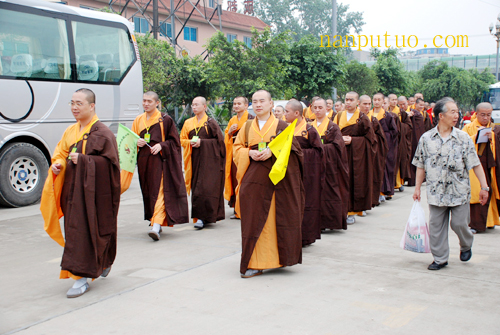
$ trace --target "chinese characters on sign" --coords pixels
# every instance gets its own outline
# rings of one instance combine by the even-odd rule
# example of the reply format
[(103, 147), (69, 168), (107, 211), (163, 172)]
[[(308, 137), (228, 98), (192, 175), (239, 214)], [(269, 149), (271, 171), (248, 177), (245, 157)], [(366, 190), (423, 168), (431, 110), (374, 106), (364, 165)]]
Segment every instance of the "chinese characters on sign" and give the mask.
[(232, 12), (236, 12), (237, 10), (237, 1), (235, 0), (234, 1), (228, 0), (228, 5), (227, 10)]
[(244, 3), (244, 14), (246, 14), (253, 15), (254, 11), (253, 12), (253, 7), (254, 1), (252, 0), (245, 0)]

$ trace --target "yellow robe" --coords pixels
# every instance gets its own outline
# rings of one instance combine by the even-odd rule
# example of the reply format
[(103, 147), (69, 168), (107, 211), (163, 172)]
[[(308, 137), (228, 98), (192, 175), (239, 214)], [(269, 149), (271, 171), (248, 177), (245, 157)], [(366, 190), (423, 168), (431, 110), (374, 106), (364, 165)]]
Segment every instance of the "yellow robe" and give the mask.
[[(59, 220), (64, 216), (61, 208), (60, 199), (65, 177), (65, 172), (68, 160), (69, 152), (69, 148), (80, 140), (83, 140), (82, 153), (85, 154), (86, 140), (82, 138), (84, 134), (89, 132), (92, 125), (100, 119), (95, 114), (88, 125), (82, 129), (79, 121), (67, 128), (55, 149), (51, 161), (52, 165), (57, 163), (61, 164), (61, 169), (59, 174), (55, 175), (49, 167), (48, 175), (43, 188), (40, 208), (44, 222), (44, 229), (51, 238), (64, 248), (65, 245), (65, 239), (62, 232)], [(61, 270), (60, 275), (60, 279), (72, 278), (76, 280), (82, 278), (71, 273), (65, 270)]]
[[(496, 180), (496, 167), (492, 167), (490, 170), (491, 184), (491, 198), (488, 210), (488, 213), (486, 225), (488, 227), (493, 227), (496, 225), (500, 225), (500, 221), (498, 209), (495, 200), (500, 200), (500, 194)], [(481, 188), (480, 183), (473, 170), (469, 170), (469, 175), (471, 187), (471, 197), (470, 204), (479, 204), (479, 193)], [(478, 129), (481, 125), (475, 117), (471, 123), (466, 125), (463, 129), (471, 138), (477, 151), (479, 150), (476, 140)], [(492, 138), (490, 143), (493, 156), (496, 161), (496, 142), (494, 134), (492, 132)], [(490, 122), (486, 127), (494, 127), (494, 125)]]
[(316, 118), (316, 116), (312, 111), (311, 107), (309, 105), (306, 110), (304, 114), (306, 118), (310, 119), (311, 120), (315, 120)]

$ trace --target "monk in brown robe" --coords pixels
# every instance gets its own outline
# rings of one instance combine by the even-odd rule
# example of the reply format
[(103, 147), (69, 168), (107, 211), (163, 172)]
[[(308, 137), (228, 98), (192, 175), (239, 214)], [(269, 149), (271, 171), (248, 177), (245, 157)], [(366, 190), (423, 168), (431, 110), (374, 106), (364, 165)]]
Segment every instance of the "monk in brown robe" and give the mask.
[(339, 99), (335, 102), (334, 109), (335, 115), (344, 110), (344, 106), (345, 107), (341, 99)]
[(399, 134), (398, 149), (398, 153), (396, 166), (397, 170), (395, 188), (402, 192), (404, 191), (404, 180), (410, 177), (410, 166), (411, 147), (412, 125), (410, 117), (407, 113), (402, 113), (397, 105), (398, 99), (395, 94), (389, 94), (388, 98), (389, 102), (389, 106), (387, 110), (398, 118), (396, 120)]
[(272, 102), (271, 95), (266, 90), (261, 90), (254, 93), (252, 99), (253, 106), (256, 116), (254, 120), (247, 121), (244, 131), (240, 131), (234, 145), (234, 160), (238, 169), (238, 178), (236, 212), (241, 216), (242, 242), (242, 253), (240, 271), (242, 278), (248, 278), (262, 274), (262, 270), (294, 265), (302, 262), (302, 247), (301, 226), (304, 210), (304, 189), (302, 181), (302, 150), (294, 137), (286, 173), (283, 179), (275, 185), (268, 176), (276, 160), (271, 151), (267, 146), (270, 141), (289, 125), (284, 121), (277, 120), (271, 111)]
[(414, 156), (420, 138), (425, 131), (424, 122), (422, 114), (416, 111), (409, 108), (407, 98), (401, 95), (398, 99), (398, 104), (402, 115), (404, 110), (410, 118), (412, 124), (412, 128), (411, 143), (412, 143), (409, 163), (410, 167), (410, 175), (403, 180), (407, 181), (407, 185), (413, 187), (416, 183), (416, 167), (411, 162)]
[(326, 114), (329, 119), (333, 121), (333, 120), (337, 113), (334, 109), (334, 103), (332, 99), (326, 99), (327, 112)]
[(419, 112), (422, 116), (424, 121), (424, 128), (425, 132), (433, 128), (431, 117), (430, 117), (425, 109), (425, 103), (423, 99), (417, 97), (414, 110)]
[(416, 98), (414, 97), (408, 97), (408, 104), (410, 109), (415, 109), (416, 105), (415, 107)]
[[(237, 168), (233, 161), (233, 149), (234, 141), (238, 133), (247, 120), (255, 118), (254, 116), (248, 113), (248, 98), (240, 96), (233, 99), (233, 111), (237, 114), (231, 118), (225, 130), (225, 137), (224, 139), (226, 151), (225, 180), (225, 187), (224, 196), (231, 208), (235, 208), (236, 198), (236, 194), (235, 192), (237, 184)], [(239, 219), (236, 212), (229, 217), (232, 219)]]
[(308, 106), (304, 114), (307, 122), (309, 122), (315, 120), (316, 117), (312, 110), (312, 106), (315, 101), (321, 97), (318, 96), (314, 96), (311, 101), (311, 103), (309, 107)]
[(380, 203), (380, 196), (384, 175), (388, 147), (384, 131), (380, 123), (371, 110), (371, 98), (367, 95), (362, 95), (359, 100), (359, 106), (360, 112), (368, 116), (369, 120), (372, 122), (372, 126), (376, 136), (376, 150), (372, 167), (373, 177), (373, 182), (372, 207), (378, 206)]
[(389, 98), (387, 97), (385, 97), (384, 100), (382, 107), (384, 110), (385, 111), (389, 111)]
[(285, 113), (285, 108), (282, 106), (279, 105), (274, 108), (274, 114), (277, 119), (281, 120), (286, 121), (286, 119), (284, 115)]
[(348, 92), (345, 97), (345, 111), (339, 112), (333, 121), (340, 127), (347, 150), (349, 170), (349, 198), (347, 224), (353, 224), (355, 221), (355, 215), (362, 215), (364, 211), (370, 210), (372, 206), (373, 182), (373, 175), (371, 172), (375, 151), (376, 137), (372, 124), (367, 116), (359, 112), (358, 106), (359, 96), (356, 92)]
[(320, 137), (315, 128), (307, 123), (303, 117), (303, 109), (302, 104), (298, 101), (292, 98), (285, 107), (285, 114), (286, 122), (291, 123), (297, 119), (294, 135), (302, 150), (303, 156), (303, 183), (305, 191), (305, 206), (302, 224), (302, 246), (310, 245), (321, 238), (321, 228), (320, 224), (321, 216), (321, 194), (325, 164), (323, 157), (323, 149)]
[(347, 156), (347, 150), (339, 127), (328, 118), (326, 112), (326, 103), (324, 99), (317, 99), (313, 105), (313, 110), (316, 115), (316, 120), (311, 122), (321, 138), (326, 166), (321, 196), (321, 223), (320, 225), (322, 230), (329, 229), (347, 229), (347, 216), (349, 204), (349, 168)]
[[(182, 170), (182, 159), (179, 135), (174, 121), (169, 115), (160, 113), (157, 108), (160, 103), (159, 96), (155, 92), (149, 91), (143, 95), (143, 107), (145, 112), (135, 119), (132, 126), (132, 131), (140, 136), (137, 143), (138, 149), (137, 162), (139, 181), (143, 198), (144, 210), (144, 219), (150, 221), (151, 230), (147, 234), (155, 241), (159, 241), (163, 226), (171, 226), (189, 222), (188, 204), (184, 176)], [(122, 169), (121, 175), (122, 193), (129, 187), (133, 174)]]
[[(500, 184), (500, 126), (495, 126), (492, 121), (491, 116), (493, 109), (491, 104), (486, 102), (477, 105), (475, 114), (471, 123), (466, 125), (462, 130), (468, 133), (475, 145), (482, 166), (484, 170), (489, 190), (489, 196), (485, 206), (481, 205), (478, 195), (481, 189), (481, 185), (478, 179), (472, 171), (469, 172), (471, 188), (470, 213), (470, 222), (469, 227), (474, 234), (478, 232), (484, 232), (487, 228), (493, 229), (500, 224), (499, 213), (500, 195), (498, 187)], [(488, 142), (478, 143), (476, 142), (478, 131), (485, 128), (493, 128), (491, 133), (487, 134)]]
[[(77, 122), (66, 129), (52, 156), (52, 163), (43, 190), (40, 209), (45, 222), (44, 228), (48, 235), (64, 248), (61, 264), (60, 279), (72, 278), (76, 280), (72, 288), (67, 291), (67, 298), (79, 297), (89, 289), (88, 278), (107, 277), (116, 256), (117, 230), (117, 217), (120, 199), (120, 170), (117, 143), (114, 135), (107, 126), (100, 122), (95, 112), (95, 95), (91, 90), (83, 88), (76, 91), (71, 98), (71, 111)], [(59, 219), (64, 216), (65, 235), (62, 234)]]
[(378, 120), (384, 132), (388, 148), (384, 170), (384, 177), (383, 179), (380, 197), (380, 202), (385, 202), (386, 199), (390, 200), (394, 194), (394, 189), (396, 173), (396, 168), (398, 148), (398, 135), (399, 135), (396, 122), (397, 116), (389, 112), (387, 112), (382, 108), (384, 100), (384, 96), (382, 93), (378, 93), (373, 96), (373, 108), (370, 113)]
[(224, 202), (225, 155), (224, 136), (217, 122), (206, 114), (206, 99), (202, 97), (195, 97), (192, 102), (192, 108), (195, 116), (185, 121), (181, 131), (180, 139), (183, 150), (185, 178), (187, 193), (191, 193), (191, 215), (196, 229), (203, 229), (206, 224), (225, 219)]

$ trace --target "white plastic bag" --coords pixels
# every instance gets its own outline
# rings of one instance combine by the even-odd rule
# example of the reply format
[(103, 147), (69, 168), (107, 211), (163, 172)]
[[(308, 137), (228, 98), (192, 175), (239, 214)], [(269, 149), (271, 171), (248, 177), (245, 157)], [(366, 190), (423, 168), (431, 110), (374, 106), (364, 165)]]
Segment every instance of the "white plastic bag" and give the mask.
[(412, 208), (411, 212), (406, 225), (405, 230), (400, 243), (400, 246), (402, 249), (420, 253), (430, 253), (430, 244), (429, 237), (430, 239), (429, 229), (425, 217), (425, 212), (421, 206), (419, 201), (415, 201)]

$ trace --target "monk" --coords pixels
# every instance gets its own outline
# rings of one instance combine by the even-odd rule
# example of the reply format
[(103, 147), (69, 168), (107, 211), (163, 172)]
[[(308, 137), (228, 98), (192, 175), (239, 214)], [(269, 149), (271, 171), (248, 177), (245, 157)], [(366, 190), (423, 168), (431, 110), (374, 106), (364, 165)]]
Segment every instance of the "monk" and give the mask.
[[(98, 118), (95, 112), (95, 93), (83, 87), (74, 93), (70, 102), (71, 111), (77, 122), (66, 129), (52, 156), (52, 163), (43, 189), (40, 208), (44, 219), (44, 228), (51, 238), (64, 248), (61, 264), (60, 279), (72, 278), (76, 281), (66, 294), (68, 298), (79, 297), (89, 290), (88, 278), (107, 277), (116, 256), (117, 232), (117, 217), (120, 199), (120, 170), (117, 144), (114, 134)], [(64, 236), (61, 230), (59, 219), (64, 216)]]
[(414, 97), (408, 97), (408, 104), (410, 109), (415, 109), (416, 105), (415, 107), (416, 98)]
[(373, 182), (372, 207), (379, 206), (381, 198), (380, 195), (384, 177), (384, 173), (388, 148), (387, 142), (384, 131), (380, 123), (371, 110), (372, 105), (371, 102), (371, 98), (367, 95), (362, 95), (359, 99), (359, 107), (360, 113), (367, 115), (372, 124), (372, 126), (376, 136), (375, 149), (375, 153), (373, 157), (373, 163), (371, 171), (373, 172)]
[(191, 214), (195, 228), (202, 229), (208, 224), (225, 219), (224, 200), (225, 154), (224, 137), (217, 122), (206, 114), (207, 105), (205, 97), (195, 97), (192, 102), (192, 108), (195, 116), (185, 121), (180, 134), (181, 145), (184, 149), (183, 153), (186, 187), (188, 195), (191, 191), (191, 203), (192, 207)]
[(396, 168), (398, 148), (398, 137), (399, 133), (397, 127), (397, 121), (396, 123), (397, 116), (389, 112), (387, 112), (382, 108), (384, 100), (384, 96), (382, 93), (378, 93), (373, 96), (373, 108), (370, 113), (378, 120), (384, 132), (388, 148), (384, 170), (384, 174), (379, 202), (385, 202), (385, 200), (391, 200), (394, 194), (394, 189), (396, 174)]
[(309, 122), (315, 120), (316, 116), (315, 115), (312, 111), (312, 106), (315, 101), (321, 97), (318, 96), (314, 96), (311, 101), (311, 105), (306, 109), (305, 114), (306, 121)]
[(433, 128), (432, 120), (430, 116), (428, 114), (425, 109), (425, 103), (423, 99), (417, 97), (414, 110), (418, 111), (423, 117), (424, 121), (424, 130), (427, 131)]
[(334, 109), (335, 115), (339, 113), (340, 111), (344, 110), (344, 105), (341, 99), (340, 99), (335, 102)]
[(268, 176), (276, 159), (267, 145), (277, 134), (285, 129), (288, 125), (285, 121), (279, 120), (271, 113), (272, 100), (269, 91), (259, 90), (252, 95), (252, 103), (256, 115), (256, 119), (248, 121), (244, 127), (244, 131), (240, 131), (234, 145), (234, 160), (238, 169), (238, 178), (236, 212), (241, 216), (242, 242), (242, 254), (240, 268), (241, 278), (249, 278), (262, 274), (263, 270), (268, 269), (294, 265), (302, 262), (302, 247), (301, 226), (304, 210), (304, 189), (302, 181), (302, 168), (303, 156), (300, 146), (294, 137), (293, 140), (286, 173), (284, 179), (274, 185)]
[[(401, 111), (402, 115), (404, 110), (410, 118), (412, 125), (411, 145), (410, 162), (413, 158), (419, 141), (425, 130), (424, 122), (422, 114), (416, 111), (409, 108), (407, 100), (405, 96), (400, 96), (398, 99), (398, 105)], [(413, 187), (416, 183), (416, 166), (410, 163), (410, 175), (403, 180), (407, 181), (407, 185)]]
[(349, 168), (347, 154), (347, 150), (339, 126), (327, 117), (327, 113), (326, 101), (320, 98), (315, 101), (313, 105), (313, 110), (316, 115), (316, 119), (312, 124), (319, 134), (323, 143), (324, 157), (326, 161), (326, 167), (324, 177), (324, 181), (321, 196), (321, 223), (320, 225), (322, 230), (347, 229), (347, 216), (349, 204)]
[(274, 114), (277, 119), (281, 120), (286, 121), (284, 114), (285, 114), (285, 110), (283, 106), (282, 106), (279, 105), (274, 108)]
[(327, 114), (326, 114), (329, 119), (333, 121), (333, 120), (337, 113), (334, 109), (334, 103), (332, 99), (326, 99), (327, 110)]
[(348, 92), (345, 97), (345, 110), (337, 114), (334, 121), (340, 127), (347, 150), (349, 173), (349, 196), (347, 224), (353, 224), (355, 221), (355, 215), (359, 215), (372, 208), (373, 180), (373, 174), (370, 173), (373, 162), (373, 156), (375, 152), (376, 136), (373, 129), (372, 124), (367, 116), (359, 112), (358, 106), (359, 96), (356, 92)]
[(410, 165), (411, 148), (412, 144), (411, 140), (412, 132), (412, 123), (408, 113), (402, 113), (397, 105), (398, 99), (395, 94), (389, 94), (388, 98), (389, 102), (389, 106), (387, 110), (388, 111), (397, 117), (396, 120), (399, 134), (398, 145), (398, 151), (396, 167), (397, 171), (396, 176), (395, 188), (402, 192), (404, 191), (404, 180), (410, 177)]
[[(188, 204), (184, 176), (182, 170), (182, 159), (179, 135), (175, 123), (171, 117), (166, 114), (162, 114), (157, 108), (160, 103), (157, 93), (149, 91), (143, 94), (143, 107), (145, 112), (135, 119), (132, 126), (132, 131), (140, 136), (137, 143), (138, 149), (137, 162), (139, 181), (143, 198), (144, 210), (144, 219), (150, 221), (151, 230), (147, 234), (155, 241), (159, 241), (163, 226), (171, 226), (189, 222)], [(129, 187), (133, 174), (123, 169), (121, 173), (122, 187), (122, 193)]]
[[(225, 178), (225, 187), (224, 196), (231, 208), (235, 208), (236, 198), (235, 190), (237, 185), (237, 181), (236, 177), (237, 173), (237, 168), (233, 161), (233, 149), (234, 141), (238, 133), (247, 120), (255, 118), (254, 116), (248, 113), (248, 98), (240, 96), (233, 99), (233, 110), (237, 115), (231, 118), (225, 130), (225, 140), (224, 138), (226, 153)], [(235, 211), (234, 214), (230, 216), (230, 219), (239, 219)]]
[(382, 107), (384, 110), (385, 111), (389, 111), (389, 98), (387, 97), (385, 97), (384, 100)]
[(325, 166), (325, 162), (323, 156), (323, 148), (319, 134), (313, 126), (307, 124), (303, 116), (303, 108), (301, 103), (292, 98), (285, 107), (285, 114), (286, 122), (291, 123), (297, 119), (294, 136), (302, 149), (303, 157), (303, 183), (305, 191), (305, 205), (302, 226), (302, 246), (310, 245), (321, 238), (321, 198)]
[[(472, 171), (469, 172), (471, 188), (470, 213), (470, 222), (469, 226), (473, 234), (483, 232), (488, 228), (493, 229), (495, 226), (500, 225), (499, 212), (498, 208), (500, 196), (498, 185), (500, 185), (500, 127), (493, 124), (491, 117), (493, 109), (490, 103), (484, 102), (477, 105), (475, 117), (471, 123), (464, 126), (463, 131), (467, 132), (475, 145), (481, 164), (485, 172), (488, 188), (489, 196), (485, 206), (482, 206), (477, 195), (481, 189), (479, 181)], [(491, 133), (487, 134), (488, 141), (481, 143), (476, 142), (477, 135), (480, 129), (493, 128)]]

